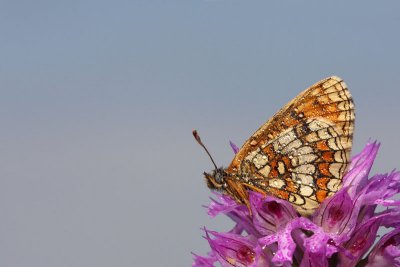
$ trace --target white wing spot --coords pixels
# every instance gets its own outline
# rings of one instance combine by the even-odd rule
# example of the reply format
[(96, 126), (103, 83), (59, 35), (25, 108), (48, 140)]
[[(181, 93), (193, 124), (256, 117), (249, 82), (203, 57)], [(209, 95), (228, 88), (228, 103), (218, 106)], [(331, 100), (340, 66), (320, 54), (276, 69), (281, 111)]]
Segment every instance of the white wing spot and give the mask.
[(343, 166), (343, 164), (341, 163), (332, 163), (330, 164), (329, 165), (329, 172), (334, 176), (337, 178), (340, 178), (341, 176), (341, 169)]
[(313, 177), (310, 175), (298, 173), (292, 173), (292, 178), (295, 182), (299, 184), (308, 185), (313, 184)]
[(263, 176), (268, 177), (271, 170), (271, 167), (268, 165), (265, 166), (265, 167), (259, 170), (259, 171)]
[(275, 188), (280, 189), (284, 186), (285, 186), (285, 182), (283, 180), (279, 179), (271, 179), (269, 182), (269, 184), (270, 186)]
[(306, 174), (314, 174), (315, 172), (315, 166), (311, 164), (304, 164), (306, 165), (301, 165), (295, 168), (293, 171), (294, 172)]
[(308, 197), (312, 195), (313, 195), (314, 192), (312, 187), (305, 185), (303, 185), (301, 186), (299, 191), (302, 196)]
[(284, 174), (285, 172), (285, 164), (281, 161), (279, 161), (278, 164), (278, 170), (279, 174)]
[(338, 191), (341, 184), (341, 180), (339, 179), (330, 179), (328, 183), (327, 182), (327, 187), (330, 191), (335, 192), (337, 192)]

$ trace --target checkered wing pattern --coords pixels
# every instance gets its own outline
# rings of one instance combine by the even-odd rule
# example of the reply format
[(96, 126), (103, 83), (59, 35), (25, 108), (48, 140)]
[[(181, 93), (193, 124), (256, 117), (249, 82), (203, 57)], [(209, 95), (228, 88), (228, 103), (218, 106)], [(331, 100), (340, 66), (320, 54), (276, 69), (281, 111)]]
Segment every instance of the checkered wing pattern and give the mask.
[(245, 143), (236, 155), (226, 172), (235, 177), (247, 188), (285, 199), (292, 203), (301, 214), (311, 214), (325, 198), (335, 193), (340, 187), (343, 176), (349, 163), (355, 116), (352, 98), (343, 80), (335, 76), (323, 80), (310, 87), (290, 102), (255, 132)]

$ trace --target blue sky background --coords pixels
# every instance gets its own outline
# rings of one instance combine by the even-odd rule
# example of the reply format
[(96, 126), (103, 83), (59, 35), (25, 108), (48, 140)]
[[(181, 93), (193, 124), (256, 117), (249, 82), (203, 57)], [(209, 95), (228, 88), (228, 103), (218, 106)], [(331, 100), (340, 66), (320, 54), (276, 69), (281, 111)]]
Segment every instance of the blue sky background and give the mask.
[(333, 74), (341, 76), (347, 82), (356, 103), (356, 129), (353, 154), (360, 151), (369, 138), (378, 139), (383, 144), (372, 172), (386, 172), (399, 167), (400, 57), (400, 5), (398, 1), (307, 1), (246, 1), (242, 0), (186, 1), (5, 1), (0, 2), (0, 266), (24, 267), (29, 266), (53, 267), (88, 266), (191, 266), (191, 251), (204, 255), (209, 250), (199, 228), (205, 225), (211, 229), (226, 230), (232, 225), (224, 218), (210, 220), (201, 205), (208, 203), (209, 191), (204, 184), (202, 172), (212, 168), (211, 162), (192, 138), (191, 130), (196, 127), (219, 165), (228, 165), (233, 156), (228, 144), (229, 139), (240, 145), (264, 122), (302, 90), (319, 80)]

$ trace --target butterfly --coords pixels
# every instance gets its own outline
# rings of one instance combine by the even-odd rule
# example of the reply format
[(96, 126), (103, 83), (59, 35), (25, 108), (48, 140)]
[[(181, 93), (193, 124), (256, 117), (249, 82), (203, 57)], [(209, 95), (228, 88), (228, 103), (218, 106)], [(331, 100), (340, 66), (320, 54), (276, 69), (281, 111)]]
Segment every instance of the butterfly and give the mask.
[(306, 216), (312, 214), (322, 201), (331, 196), (340, 189), (345, 172), (350, 160), (355, 117), (354, 105), (351, 94), (343, 80), (335, 75), (318, 82), (305, 90), (287, 104), (262, 126), (247, 140), (236, 154), (230, 165), (226, 168), (218, 168), (211, 156), (201, 141), (197, 131), (193, 130), (193, 135), (206, 151), (210, 157), (215, 167), (211, 173), (204, 172), (206, 183), (209, 188), (229, 195), (239, 203), (246, 205), (251, 213), (248, 191), (249, 190), (287, 200), (293, 205), (300, 214)]

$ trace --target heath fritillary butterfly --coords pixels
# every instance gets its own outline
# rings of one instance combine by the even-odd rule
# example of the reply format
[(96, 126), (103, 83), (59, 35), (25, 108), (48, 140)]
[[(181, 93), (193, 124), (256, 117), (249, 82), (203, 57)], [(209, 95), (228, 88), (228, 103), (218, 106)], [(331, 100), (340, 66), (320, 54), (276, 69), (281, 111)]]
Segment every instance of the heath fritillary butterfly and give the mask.
[[(333, 76), (318, 82), (301, 93), (286, 105), (252, 135), (244, 144), (235, 156), (228, 168), (217, 168), (214, 162), (215, 170), (210, 173), (204, 173), (207, 185), (211, 189), (220, 191), (231, 196), (239, 203), (245, 204), (250, 209), (247, 190), (250, 190), (284, 199), (292, 203), (299, 213), (303, 215), (312, 214), (322, 201), (336, 192), (340, 189), (343, 176), (349, 163), (351, 150), (355, 116), (352, 98), (346, 85), (340, 77)], [(196, 140), (204, 147), (196, 131), (192, 131)]]

